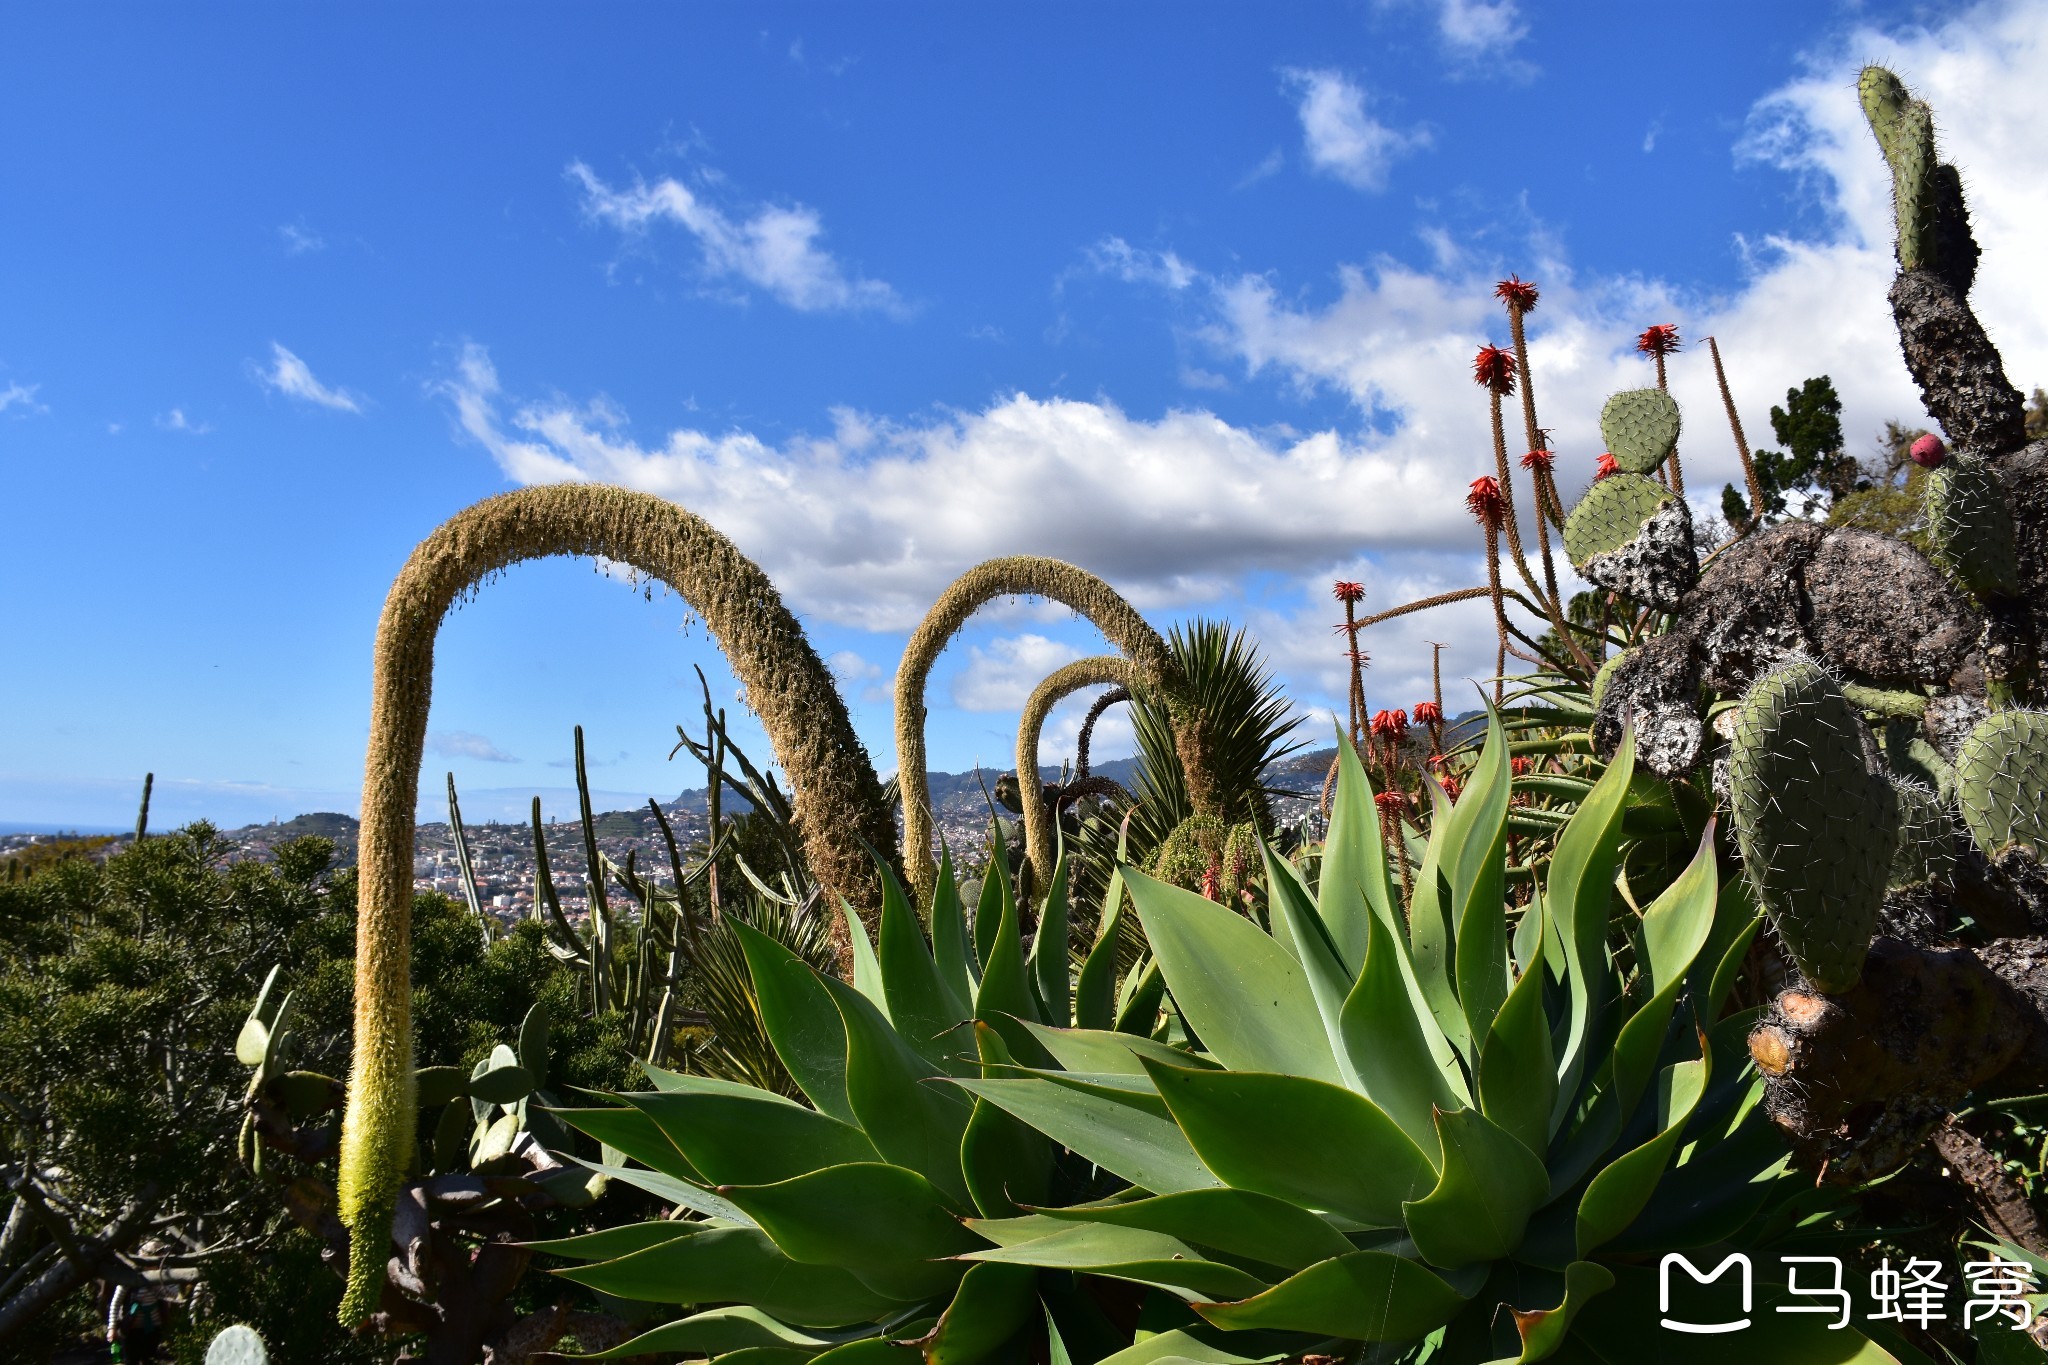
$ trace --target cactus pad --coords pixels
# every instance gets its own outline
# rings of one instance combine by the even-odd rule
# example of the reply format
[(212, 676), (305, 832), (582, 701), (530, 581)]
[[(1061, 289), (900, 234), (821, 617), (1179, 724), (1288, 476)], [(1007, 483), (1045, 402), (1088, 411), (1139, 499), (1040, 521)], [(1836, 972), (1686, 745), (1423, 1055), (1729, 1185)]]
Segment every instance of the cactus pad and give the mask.
[(1737, 711), (1729, 763), (1730, 797), (1737, 841), (1745, 870), (1793, 959), (1817, 989), (1832, 993), (1844, 992), (1859, 981), (1900, 837), (1896, 795), (1890, 781), (1869, 771), (1864, 724), (1833, 680), (1813, 661), (1797, 658), (1753, 684)]
[(1893, 777), (1891, 782), (1897, 807), (1899, 843), (1892, 861), (1888, 881), (1889, 888), (1901, 888), (1921, 884), (1947, 885), (1952, 881), (1956, 862), (1956, 825), (1945, 803), (1931, 790), (1919, 782)]
[(214, 1336), (205, 1354), (204, 1365), (266, 1365), (268, 1358), (267, 1351), (259, 1334), (250, 1326), (238, 1324), (224, 1329)]
[(1639, 474), (1617, 473), (1595, 483), (1572, 511), (1563, 530), (1567, 554), (1578, 571), (1591, 582), (1649, 606), (1671, 611), (1698, 581), (1698, 564), (1694, 549), (1689, 508), (1668, 489)]
[(2048, 713), (2015, 710), (1994, 713), (1975, 728), (1963, 741), (1956, 755), (1955, 778), (1958, 803), (1974, 841), (1987, 856), (1994, 857), (2013, 844), (2026, 845), (2039, 857), (2048, 858)]
[(2006, 496), (1996, 476), (1982, 460), (1954, 454), (1925, 477), (1925, 493), (1930, 557), (1958, 586), (1978, 597), (2013, 595), (2019, 591), (2015, 529)]
[(1609, 398), (1602, 411), (1600, 423), (1602, 435), (1621, 470), (1647, 475), (1671, 455), (1680, 432), (1680, 415), (1676, 403), (1663, 390), (1648, 388), (1616, 393)]

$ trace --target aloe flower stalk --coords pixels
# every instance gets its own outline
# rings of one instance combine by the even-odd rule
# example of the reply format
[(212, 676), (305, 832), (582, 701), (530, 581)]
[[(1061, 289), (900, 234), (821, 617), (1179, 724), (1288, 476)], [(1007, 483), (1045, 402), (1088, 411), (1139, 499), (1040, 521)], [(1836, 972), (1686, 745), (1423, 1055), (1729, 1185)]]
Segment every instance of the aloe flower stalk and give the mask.
[(1496, 621), (1498, 644), (1494, 689), (1496, 705), (1502, 697), (1505, 662), (1509, 644), (1499, 564), (1499, 532), (1504, 519), (1504, 501), (1499, 482), (1491, 476), (1481, 476), (1472, 481), (1466, 499), (1467, 508), (1479, 523), (1485, 536), (1488, 585)]
[(1714, 367), (1718, 386), (1749, 490), (1752, 513), (1750, 521), (1738, 534), (1746, 534), (1758, 525), (1763, 503), (1763, 493), (1752, 459), (1750, 450), (1723, 366), (1716, 338), (1709, 336), (1706, 341)]
[[(1502, 399), (1515, 390), (1517, 363), (1513, 354), (1491, 345), (1480, 348), (1473, 364), (1474, 381), (1488, 390), (1501, 528), (1505, 530), (1513, 561), (1532, 597), (1539, 601), (1559, 636), (1591, 675), (1591, 666), (1577, 646), (1563, 620), (1554, 586), (1554, 567), (1550, 574), (1554, 588), (1548, 593), (1536, 582), (1521, 544), (1513, 501), (1512, 483), (1504, 432)], [(1539, 488), (1538, 520), (1542, 521)], [(1547, 531), (1543, 539), (1547, 552)]]
[(1362, 743), (1366, 711), (1362, 673), (1369, 658), (1360, 650), (1358, 642), (1359, 625), (1356, 615), (1357, 604), (1363, 600), (1365, 591), (1361, 582), (1339, 581), (1334, 584), (1333, 593), (1345, 609), (1345, 622), (1337, 628), (1346, 636), (1350, 679), (1349, 707), (1350, 711), (1348, 732), (1355, 744)]

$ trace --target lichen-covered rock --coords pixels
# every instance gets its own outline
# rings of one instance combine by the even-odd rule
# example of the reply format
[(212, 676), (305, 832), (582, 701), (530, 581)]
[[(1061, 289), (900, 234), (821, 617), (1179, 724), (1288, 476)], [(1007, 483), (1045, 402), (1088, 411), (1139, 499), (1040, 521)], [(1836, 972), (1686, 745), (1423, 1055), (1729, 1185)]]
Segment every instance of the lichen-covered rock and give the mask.
[(1962, 294), (1951, 283), (1928, 270), (1902, 270), (1889, 294), (1906, 364), (1921, 389), (1926, 408), (1941, 427), (1951, 447), (1992, 459), (2019, 450), (2025, 443), (2023, 399), (2006, 376), (2000, 356)]
[(1875, 680), (1906, 685), (1944, 683), (1961, 664), (1978, 636), (1980, 625), (1964, 600), (1926, 559), (1902, 542), (1871, 532), (1836, 529), (1825, 536), (1804, 569), (1803, 579), (1813, 640), (1822, 659)]
[(1922, 729), (1927, 739), (1946, 762), (1952, 765), (1962, 742), (1990, 713), (1982, 696), (1953, 692), (1931, 698), (1922, 719)]
[(1606, 679), (1592, 729), (1595, 746), (1602, 754), (1611, 754), (1619, 744), (1624, 727), (1634, 725), (1637, 762), (1660, 777), (1675, 778), (1692, 770), (1700, 760), (1705, 728), (1699, 714), (1699, 664), (1691, 634), (1681, 630), (1654, 637), (1618, 657)]
[(1689, 508), (1683, 498), (1671, 497), (1642, 524), (1637, 536), (1617, 549), (1590, 557), (1579, 569), (1588, 580), (1641, 604), (1666, 611), (1675, 610), (1699, 580), (1699, 568)]

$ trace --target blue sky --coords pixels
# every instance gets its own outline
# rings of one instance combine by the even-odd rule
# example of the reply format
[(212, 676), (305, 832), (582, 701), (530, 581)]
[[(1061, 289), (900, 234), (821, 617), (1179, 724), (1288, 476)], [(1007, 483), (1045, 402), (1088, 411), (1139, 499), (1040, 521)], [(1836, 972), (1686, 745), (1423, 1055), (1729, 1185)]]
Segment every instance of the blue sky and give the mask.
[[(1785, 386), (1833, 373), (1859, 446), (1886, 417), (1921, 417), (1888, 331), (1884, 171), (1854, 115), (1854, 66), (1890, 59), (1936, 104), (1989, 252), (1977, 299), (2022, 386), (2048, 377), (2048, 275), (2030, 252), (2044, 196), (2042, 5), (1518, 6), (1510, 0), (1371, 0), (1353, 5), (930, 5), (20, 9), (0, 66), (0, 439), (8, 657), (0, 678), (0, 822), (122, 823), (144, 769), (158, 773), (158, 819), (252, 820), (356, 805), (373, 630), (385, 588), (412, 544), (464, 504), (522, 483), (574, 476), (632, 483), (691, 505), (763, 562), (835, 665), (880, 768), (893, 770), (887, 686), (909, 626), (955, 573), (994, 553), (1056, 553), (1106, 575), (1161, 624), (1205, 612), (1250, 626), (1307, 714), (1342, 696), (1328, 581), (1361, 577), (1377, 606), (1479, 581), (1478, 542), (1456, 495), (1490, 460), (1470, 351), (1507, 333), (1487, 290), (1512, 269), (1544, 287), (1534, 326), (1538, 391), (1565, 468), (1590, 477), (1599, 397), (1647, 378), (1629, 343), (1651, 321), (1720, 336), (1753, 439)], [(566, 562), (519, 567), (454, 615), (442, 635), (426, 792), (451, 768), (481, 814), (561, 800), (571, 725), (586, 726), (601, 788), (623, 803), (700, 781), (665, 756), (697, 706), (693, 662), (730, 706), (735, 686), (681, 606)], [(957, 641), (932, 681), (933, 764), (1005, 763), (1023, 693), (1051, 667), (1096, 647), (1063, 611), (996, 609)], [(1375, 632), (1374, 704), (1422, 697), (1433, 638), (1461, 674), (1487, 667), (1484, 616), (1450, 613)], [(1674, 365), (1703, 507), (1734, 468), (1699, 353)], [(1072, 736), (1072, 707), (1049, 730), (1048, 762)]]

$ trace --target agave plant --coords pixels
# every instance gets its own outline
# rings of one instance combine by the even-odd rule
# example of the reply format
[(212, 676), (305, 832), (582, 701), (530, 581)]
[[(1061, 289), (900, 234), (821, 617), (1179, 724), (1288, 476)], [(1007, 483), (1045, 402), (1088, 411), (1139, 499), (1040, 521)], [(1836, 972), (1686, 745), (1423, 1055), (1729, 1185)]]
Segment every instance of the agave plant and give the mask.
[[(1406, 916), (1392, 887), (1364, 771), (1347, 745), (1318, 888), (1268, 853), (1272, 933), (1220, 905), (1124, 868), (1152, 955), (1118, 987), (1112, 971), (1124, 885), (1114, 886), (1094, 949), (1069, 981), (1064, 887), (1056, 886), (1028, 952), (1003, 878), (986, 878), (972, 931), (945, 867), (928, 944), (904, 895), (887, 872), (878, 951), (856, 935), (856, 980), (840, 983), (741, 928), (769, 1033), (811, 1106), (749, 1088), (649, 1069), (656, 1089), (559, 1116), (642, 1164), (608, 1170), (696, 1215), (612, 1229), (540, 1248), (585, 1263), (566, 1276), (610, 1294), (698, 1308), (614, 1353), (778, 1351), (795, 1360), (866, 1357), (970, 1363), (1044, 1335), (1052, 1358), (1134, 1365), (1177, 1355), (1215, 1363), (1337, 1353), (1379, 1360), (1611, 1359), (1656, 1322), (1644, 1254), (1756, 1239), (1768, 1207), (1795, 1189), (1743, 1065), (1742, 1020), (1713, 1022), (1758, 920), (1739, 882), (1722, 890), (1710, 833), (1687, 870), (1611, 949), (1609, 909), (1634, 758), (1626, 743), (1561, 834), (1546, 880), (1515, 915), (1505, 885), (1510, 766), (1498, 718), (1464, 796), (1437, 815)], [(1764, 1358), (1799, 1359), (1817, 1345), (1807, 1318), (1774, 1321)], [(1663, 1359), (1713, 1359), (1689, 1341), (1673, 1337)]]

